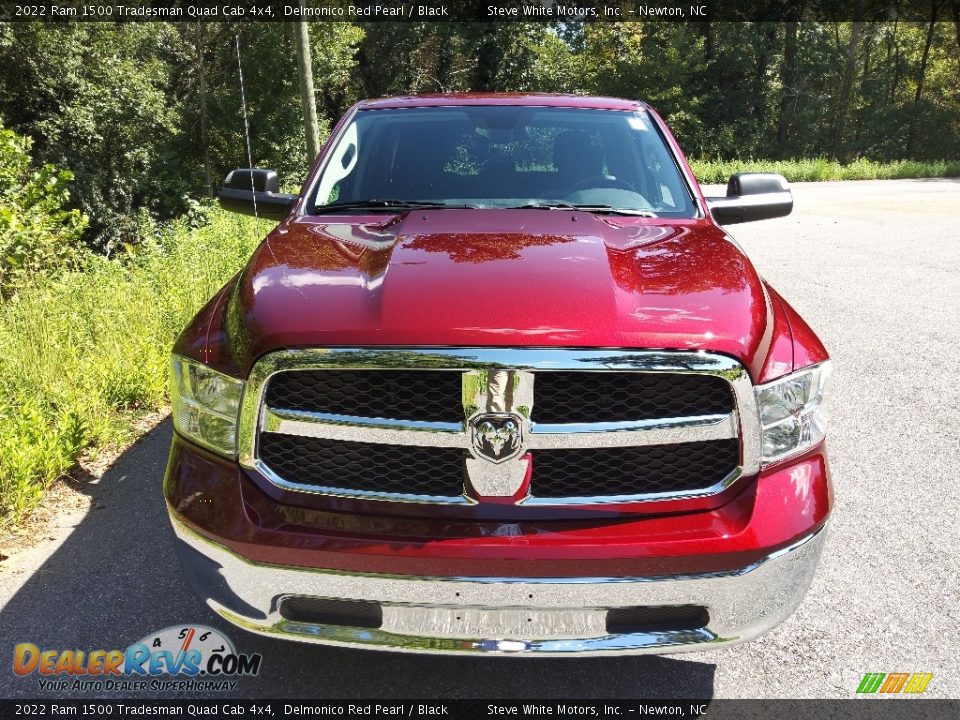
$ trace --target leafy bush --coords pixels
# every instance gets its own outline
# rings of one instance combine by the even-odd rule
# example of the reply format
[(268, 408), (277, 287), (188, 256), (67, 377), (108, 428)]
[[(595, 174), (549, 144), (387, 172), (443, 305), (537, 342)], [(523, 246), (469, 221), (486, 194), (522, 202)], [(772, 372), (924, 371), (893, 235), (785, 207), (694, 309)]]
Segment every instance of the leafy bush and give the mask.
[(30, 150), (32, 141), (0, 126), (0, 296), (8, 297), (18, 285), (36, 274), (54, 274), (76, 266), (82, 255), (80, 240), (87, 220), (78, 210), (63, 209), (69, 198), (68, 186), (73, 177), (69, 171), (59, 170), (48, 164), (38, 169), (31, 168)]
[(128, 441), (134, 433), (132, 419), (139, 413), (165, 407), (168, 357), (174, 339), (193, 315), (244, 262), (266, 230), (263, 223), (215, 210), (203, 209), (211, 221), (200, 228), (190, 228), (186, 219), (156, 231), (154, 238), (113, 260), (91, 255), (80, 269), (63, 272), (57, 277), (34, 276), (30, 282), (20, 286), (15, 297), (0, 305), (0, 525), (18, 521), (35, 506), (47, 484), (68, 470), (83, 448)]

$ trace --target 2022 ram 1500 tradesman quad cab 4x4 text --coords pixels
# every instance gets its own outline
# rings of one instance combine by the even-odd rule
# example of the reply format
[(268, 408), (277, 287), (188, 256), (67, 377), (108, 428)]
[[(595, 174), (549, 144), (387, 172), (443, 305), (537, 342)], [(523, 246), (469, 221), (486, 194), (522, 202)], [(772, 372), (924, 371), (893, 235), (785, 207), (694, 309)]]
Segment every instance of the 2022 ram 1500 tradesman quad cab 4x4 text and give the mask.
[(329, 644), (398, 650), (548, 654), (654, 652), (704, 649), (755, 637), (786, 619), (805, 594), (819, 557), (832, 498), (824, 441), (828, 355), (809, 327), (763, 280), (719, 225), (788, 214), (793, 202), (783, 177), (763, 174), (734, 175), (725, 197), (704, 198), (676, 142), (658, 115), (644, 103), (607, 98), (469, 94), (396, 98), (359, 103), (338, 123), (298, 196), (281, 195), (275, 172), (239, 169), (229, 174), (220, 198), (224, 207), (280, 220), (238, 275), (204, 307), (176, 343), (173, 359), (174, 437), (164, 489), (186, 578), (202, 599), (223, 618), (252, 631)]

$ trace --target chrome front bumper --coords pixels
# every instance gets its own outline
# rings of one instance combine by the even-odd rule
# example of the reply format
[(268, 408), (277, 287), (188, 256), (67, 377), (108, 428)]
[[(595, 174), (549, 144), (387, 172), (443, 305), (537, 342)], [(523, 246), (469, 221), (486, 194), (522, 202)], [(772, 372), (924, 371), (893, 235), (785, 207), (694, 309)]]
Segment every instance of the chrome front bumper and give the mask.
[[(415, 652), (525, 654), (566, 656), (680, 652), (704, 650), (752, 639), (778, 625), (798, 607), (810, 585), (826, 534), (822, 529), (748, 567), (733, 572), (661, 577), (603, 578), (435, 578), (356, 574), (254, 564), (188, 528), (171, 512), (182, 568), (196, 594), (221, 617), (249, 631), (296, 640), (339, 646)], [(377, 629), (294, 621), (280, 615), (282, 601), (294, 597), (377, 602), (382, 609), (382, 624)], [(610, 634), (606, 628), (607, 611), (612, 608), (682, 606), (705, 606), (710, 617), (702, 628)]]

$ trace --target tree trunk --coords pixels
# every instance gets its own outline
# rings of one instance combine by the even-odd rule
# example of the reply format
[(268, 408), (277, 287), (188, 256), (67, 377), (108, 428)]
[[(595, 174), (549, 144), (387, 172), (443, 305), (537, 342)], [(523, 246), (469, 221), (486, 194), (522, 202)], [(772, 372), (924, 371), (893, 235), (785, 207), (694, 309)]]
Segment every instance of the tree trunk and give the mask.
[(958, 75), (960, 75), (960, 0), (951, 0), (951, 8), (958, 51)]
[(319, 132), (313, 81), (312, 62), (308, 27), (307, 22), (301, 20), (295, 22), (294, 34), (296, 45), (296, 50), (300, 79), (300, 87), (304, 118), (308, 165), (311, 165), (319, 152)]
[(452, 81), (452, 75), (454, 60), (453, 45), (450, 38), (440, 34), (438, 39), (441, 43), (436, 64), (435, 75), (435, 79), (439, 92), (447, 92), (450, 88)]
[(915, 93), (913, 108), (906, 148), (908, 157), (912, 154), (918, 121), (919, 107), (922, 94), (929, 54), (935, 32), (938, 9), (938, 2), (933, 2), (931, 18), (927, 31), (925, 43), (917, 78), (917, 85)]
[(784, 51), (781, 71), (782, 89), (779, 110), (777, 145), (781, 156), (785, 157), (789, 138), (790, 122), (795, 110), (798, 98), (796, 63), (797, 62), (798, 26), (796, 22), (785, 22), (784, 27)]
[(498, 45), (498, 41), (495, 23), (486, 22), (481, 23), (477, 53), (477, 62), (474, 75), (473, 90), (495, 90), (497, 77), (502, 56), (502, 51)]
[(754, 95), (753, 116), (757, 119), (759, 131), (767, 137), (767, 99), (770, 94), (767, 87), (767, 76), (771, 58), (770, 53), (775, 42), (776, 26), (772, 23), (758, 23), (758, 46), (754, 75)]
[(196, 23), (197, 35), (197, 55), (199, 79), (201, 139), (203, 158), (204, 180), (208, 197), (214, 197), (209, 142), (209, 118), (207, 104), (207, 81), (206, 58), (206, 46), (203, 23)]
[(897, 36), (898, 24), (895, 20), (893, 27), (893, 31), (891, 35), (891, 40), (893, 47), (893, 61), (892, 59), (893, 72), (889, 88), (888, 101), (891, 104), (895, 103), (898, 88), (900, 80), (901, 68), (901, 57), (900, 48)]
[[(838, 158), (846, 154), (843, 146), (848, 119), (851, 94), (856, 64), (856, 52), (863, 25), (863, 20), (855, 19), (852, 23), (850, 39), (847, 46), (847, 53), (839, 100), (836, 112), (836, 122), (831, 145), (832, 155)], [(862, 3), (858, 3), (855, 17), (861, 17)]]
[[(861, 46), (863, 58), (863, 65), (860, 75), (860, 96), (866, 99), (866, 103), (871, 101), (866, 97), (872, 94), (871, 89), (872, 85), (872, 81), (871, 77), (875, 35), (874, 34), (875, 26), (871, 25), (865, 34)], [(853, 143), (855, 147), (860, 147), (860, 143), (864, 133), (864, 125), (859, 123), (855, 126), (853, 138)]]

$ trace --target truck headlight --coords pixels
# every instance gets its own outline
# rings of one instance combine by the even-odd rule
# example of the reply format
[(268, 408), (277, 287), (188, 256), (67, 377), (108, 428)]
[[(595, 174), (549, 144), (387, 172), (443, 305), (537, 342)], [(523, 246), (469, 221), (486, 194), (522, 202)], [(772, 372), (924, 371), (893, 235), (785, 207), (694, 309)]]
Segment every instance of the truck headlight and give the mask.
[(170, 389), (174, 427), (180, 434), (211, 450), (231, 457), (236, 454), (236, 432), (239, 407), (244, 385), (242, 381), (222, 374), (202, 364), (174, 355), (172, 361)]
[(762, 432), (762, 463), (768, 464), (808, 449), (824, 438), (828, 419), (827, 415), (828, 387), (832, 363), (826, 361), (796, 372), (770, 383), (756, 387), (756, 394)]

